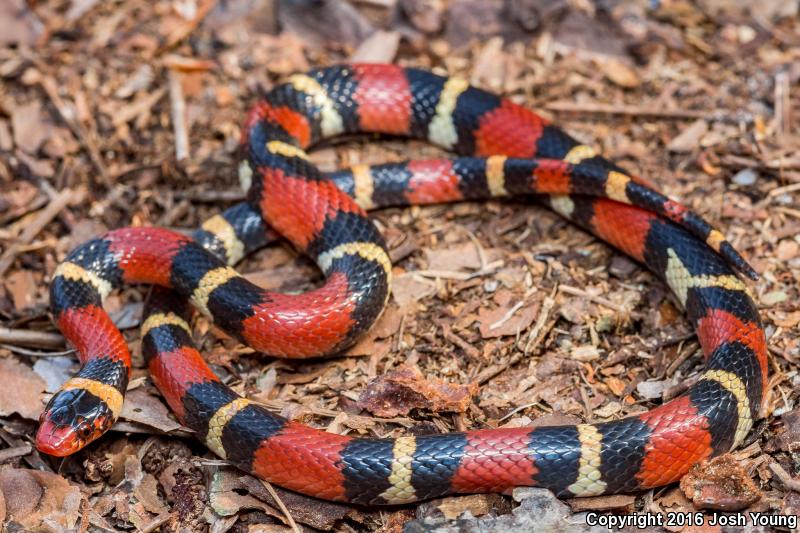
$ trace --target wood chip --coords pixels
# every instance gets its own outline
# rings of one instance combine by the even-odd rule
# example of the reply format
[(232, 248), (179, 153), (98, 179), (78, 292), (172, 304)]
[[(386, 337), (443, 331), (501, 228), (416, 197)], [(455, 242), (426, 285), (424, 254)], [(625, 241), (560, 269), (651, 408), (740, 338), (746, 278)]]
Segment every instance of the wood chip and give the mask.
[(676, 137), (671, 140), (667, 145), (667, 149), (672, 152), (684, 153), (699, 149), (700, 144), (700, 139), (705, 135), (708, 130), (708, 124), (704, 119), (699, 119), (686, 128)]

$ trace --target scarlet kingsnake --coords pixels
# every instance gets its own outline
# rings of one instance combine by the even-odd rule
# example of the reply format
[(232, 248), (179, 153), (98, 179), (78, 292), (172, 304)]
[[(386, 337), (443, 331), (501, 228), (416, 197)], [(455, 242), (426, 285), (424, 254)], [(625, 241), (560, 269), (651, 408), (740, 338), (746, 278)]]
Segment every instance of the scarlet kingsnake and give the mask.
[[(130, 370), (130, 356), (125, 341), (102, 307), (103, 297), (126, 281), (167, 286), (150, 300), (143, 325), (143, 352), (153, 379), (180, 421), (195, 431), (214, 452), (241, 468), (278, 485), (321, 498), (367, 504), (403, 503), (450, 493), (505, 491), (514, 486), (535, 485), (549, 488), (562, 496), (585, 496), (655, 487), (677, 480), (695, 462), (740, 445), (760, 410), (766, 383), (766, 342), (755, 304), (729, 264), (753, 278), (755, 274), (717, 230), (527, 109), (460, 80), (390, 65), (333, 66), (289, 77), (254, 106), (243, 127), (241, 177), (249, 182), (248, 201), (208, 220), (192, 238), (159, 228), (128, 228), (111, 231), (75, 249), (57, 269), (51, 287), (52, 312), (59, 328), (77, 349), (84, 367), (49, 401), (36, 440), (39, 450), (55, 455), (70, 455), (105, 432), (119, 415)], [(329, 433), (286, 420), (229, 390), (209, 369), (192, 344), (186, 299), (224, 330), (259, 351), (275, 356), (306, 357), (341, 352), (379, 317), (389, 293), (391, 268), (383, 239), (361, 209), (544, 193), (553, 209), (649, 267), (669, 285), (695, 325), (708, 369), (684, 395), (645, 414), (599, 424), (485, 430), (394, 438), (357, 438)], [(374, 132), (426, 139), (463, 157), (351, 168), (325, 176), (308, 160), (305, 149), (324, 138), (355, 132)], [(328, 279), (323, 287), (301, 295), (274, 294), (256, 288), (228, 266), (273, 237), (266, 223), (315, 260)]]

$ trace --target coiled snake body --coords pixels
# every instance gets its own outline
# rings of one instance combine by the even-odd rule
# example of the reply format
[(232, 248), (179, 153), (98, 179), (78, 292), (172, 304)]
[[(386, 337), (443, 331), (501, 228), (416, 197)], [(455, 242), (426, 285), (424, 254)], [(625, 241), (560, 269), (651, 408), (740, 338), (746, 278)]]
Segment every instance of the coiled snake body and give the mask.
[[(119, 415), (130, 370), (130, 355), (124, 339), (101, 306), (104, 296), (123, 283), (150, 283), (170, 289), (157, 291), (148, 303), (142, 328), (142, 349), (152, 377), (179, 420), (197, 433), (210, 449), (233, 464), (271, 482), (315, 497), (366, 504), (403, 503), (450, 493), (505, 491), (516, 486), (543, 486), (562, 496), (586, 496), (654, 487), (675, 481), (699, 460), (730, 450), (743, 441), (760, 409), (766, 382), (766, 344), (756, 307), (733, 267), (753, 278), (754, 273), (720, 233), (696, 215), (608, 161), (529, 110), (460, 80), (390, 65), (350, 65), (325, 68), (293, 76), (270, 91), (250, 112), (243, 128), (240, 176), (251, 183), (246, 202), (208, 220), (192, 238), (159, 228), (116, 229), (75, 249), (57, 269), (51, 287), (52, 312), (59, 328), (76, 348), (84, 366), (52, 399), (43, 413), (36, 443), (40, 450), (55, 455), (69, 455), (101, 435)], [(545, 195), (554, 210), (646, 265), (669, 285), (695, 326), (707, 362), (704, 374), (685, 394), (645, 414), (599, 424), (485, 430), (394, 438), (359, 438), (327, 433), (283, 418), (234, 393), (213, 374), (192, 344), (187, 300), (227, 332), (261, 352), (283, 357), (310, 357), (339, 352), (353, 343), (380, 315), (389, 294), (391, 267), (383, 239), (363, 210), (380, 207), (531, 194)], [(426, 139), (460, 157), (373, 166), (358, 166), (325, 176), (308, 160), (305, 149), (324, 138), (356, 132), (376, 132)], [(273, 229), (315, 260), (327, 278), (324, 286), (299, 296), (266, 292), (243, 279), (229, 265), (274, 237)]]

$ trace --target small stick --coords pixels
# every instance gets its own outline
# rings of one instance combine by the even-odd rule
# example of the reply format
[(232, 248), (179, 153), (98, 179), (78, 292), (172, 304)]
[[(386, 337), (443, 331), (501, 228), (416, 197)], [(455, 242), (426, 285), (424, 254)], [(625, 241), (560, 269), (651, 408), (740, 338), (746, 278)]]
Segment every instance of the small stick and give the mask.
[(172, 514), (168, 512), (165, 512), (155, 517), (147, 524), (142, 527), (141, 533), (150, 533), (154, 531), (166, 523), (172, 518)]
[(15, 458), (24, 456), (28, 454), (32, 451), (32, 446), (27, 443), (22, 444), (22, 445), (9, 448), (0, 451), (0, 463), (5, 463), (5, 462)]
[(696, 352), (697, 346), (693, 343), (689, 347), (684, 349), (679, 352), (678, 357), (666, 368), (665, 375), (670, 378), (678, 368), (691, 356)]
[(778, 462), (772, 462), (768, 465), (772, 471), (786, 488), (796, 492), (800, 493), (800, 480), (793, 479), (791, 476)]
[(285, 505), (272, 486), (268, 481), (261, 479), (261, 482), (270, 494), (274, 500), (277, 504), (281, 511), (285, 516), (287, 520), (288, 524), (295, 533), (301, 533), (301, 531), (291, 515), (288, 509)]
[(16, 209), (11, 210), (3, 214), (0, 218), (0, 226), (5, 226), (11, 222), (24, 216), (42, 207), (47, 203), (48, 199), (46, 195), (38, 195), (28, 204)]
[(604, 298), (592, 295), (581, 289), (567, 285), (562, 284), (557, 288), (561, 291), (572, 295), (585, 297), (594, 302), (603, 306), (621, 313), (627, 313), (626, 309)]
[(4, 348), (12, 352), (30, 357), (40, 357), (44, 358), (49, 357), (57, 357), (69, 355), (75, 353), (75, 349), (52, 352), (45, 352), (30, 350), (17, 346), (1, 343), (0, 344), (0, 348)]
[(175, 140), (175, 152), (177, 161), (181, 161), (189, 157), (189, 142), (186, 121), (186, 104), (181, 84), (180, 74), (174, 70), (169, 70), (168, 77), (168, 82), (171, 110), (171, 117), (173, 125)]
[(697, 334), (694, 332), (687, 334), (670, 338), (658, 343), (655, 347), (656, 351), (657, 350), (663, 349), (683, 342), (694, 338)]
[(552, 102), (545, 105), (544, 108), (550, 111), (558, 112), (577, 113), (589, 113), (634, 116), (645, 116), (679, 120), (711, 119), (718, 113), (710, 113), (705, 111), (673, 109), (671, 110), (659, 109), (655, 107), (630, 106), (595, 103)]
[(791, 192), (800, 191), (800, 183), (795, 183), (789, 185), (778, 187), (769, 191), (767, 195), (768, 198), (773, 198), (782, 194)]
[(516, 304), (510, 309), (497, 321), (488, 326), (490, 330), (495, 329), (499, 327), (506, 322), (511, 319), (516, 312), (518, 310), (524, 305), (525, 301), (523, 300)]
[(222, 190), (214, 191), (210, 190), (206, 191), (175, 191), (175, 197), (179, 199), (186, 199), (197, 202), (210, 203), (233, 201), (240, 201), (246, 199), (246, 194), (244, 190), (237, 189)]
[(41, 210), (31, 223), (25, 228), (18, 238), (5, 252), (0, 259), (0, 277), (4, 274), (11, 265), (19, 251), (20, 247), (29, 244), (38, 233), (68, 204), (72, 201), (76, 193), (70, 189), (66, 189), (57, 194), (45, 208)]
[(474, 278), (487, 275), (493, 273), (504, 265), (503, 260), (498, 260), (487, 264), (484, 268), (470, 273), (466, 272), (443, 270), (416, 270), (412, 273), (425, 278), (438, 278), (462, 281), (467, 281)]
[(800, 219), (800, 210), (786, 207), (782, 206), (774, 206), (774, 210), (796, 218)]
[(474, 234), (470, 230), (465, 227), (461, 226), (456, 226), (464, 232), (471, 241), (475, 247), (478, 254), (481, 266), (480, 269), (483, 270), (487, 268), (488, 260), (484, 249), (480, 242)]
[(43, 75), (41, 82), (41, 87), (50, 99), (58, 112), (60, 117), (67, 125), (72, 132), (81, 142), (85, 148), (89, 156), (90, 161), (101, 176), (104, 184), (110, 188), (111, 184), (107, 170), (103, 162), (98, 148), (82, 125), (77, 120), (71, 119), (72, 115), (58, 93), (58, 88), (54, 79), (47, 75)]
[(129, 106), (119, 111), (112, 119), (112, 124), (117, 127), (146, 113), (163, 97), (166, 92), (164, 88), (160, 88), (142, 99), (134, 102)]
[(480, 359), (480, 351), (471, 344), (452, 331), (449, 325), (443, 322), (441, 324), (444, 338), (460, 347), (466, 352), (468, 356), (474, 359)]
[(795, 357), (790, 354), (786, 351), (777, 347), (773, 346), (768, 346), (768, 350), (775, 355), (782, 357), (791, 363), (795, 363)]
[(0, 343), (28, 346), (40, 348), (58, 348), (64, 346), (64, 338), (60, 334), (20, 329), (13, 329), (4, 327), (0, 327)]
[(775, 74), (774, 89), (774, 110), (775, 130), (776, 136), (779, 142), (787, 140), (790, 134), (791, 126), (791, 115), (790, 84), (789, 73), (783, 70)]
[(542, 330), (550, 316), (551, 311), (556, 301), (550, 296), (547, 296), (544, 300), (536, 322), (530, 332), (523, 352), (527, 355), (533, 346), (540, 341)]

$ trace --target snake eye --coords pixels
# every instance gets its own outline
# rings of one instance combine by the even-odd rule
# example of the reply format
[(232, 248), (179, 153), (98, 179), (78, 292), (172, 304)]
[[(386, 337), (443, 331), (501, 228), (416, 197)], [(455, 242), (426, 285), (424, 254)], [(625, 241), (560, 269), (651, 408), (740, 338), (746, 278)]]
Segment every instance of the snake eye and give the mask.
[(79, 427), (78, 432), (80, 437), (84, 440), (88, 440), (91, 436), (93, 432), (91, 427), (87, 426), (88, 425), (83, 425)]

